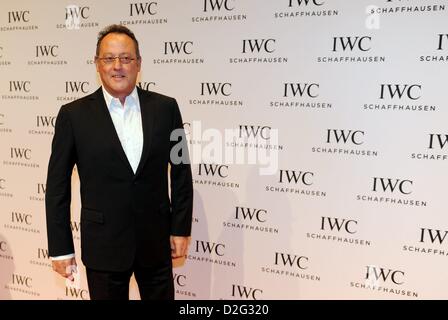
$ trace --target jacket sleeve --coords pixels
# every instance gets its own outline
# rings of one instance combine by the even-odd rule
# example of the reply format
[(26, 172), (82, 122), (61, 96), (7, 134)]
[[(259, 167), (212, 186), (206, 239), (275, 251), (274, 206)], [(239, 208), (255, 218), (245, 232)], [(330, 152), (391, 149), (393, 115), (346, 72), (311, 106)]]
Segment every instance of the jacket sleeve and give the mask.
[(54, 137), (52, 143), (51, 154), (48, 167), (46, 186), (45, 204), (46, 208), (47, 235), (49, 254), (51, 256), (59, 256), (74, 253), (74, 247), (70, 222), (71, 184), (72, 171), (76, 160), (76, 152), (72, 127), (67, 109), (63, 106), (59, 111), (56, 120)]
[(188, 145), (183, 127), (182, 117), (176, 100), (174, 100), (174, 104), (172, 130), (170, 145), (170, 170), (171, 208), (172, 212), (171, 227), (171, 235), (180, 236), (189, 236), (191, 232), (193, 201), (193, 191), (191, 167), (188, 150)]

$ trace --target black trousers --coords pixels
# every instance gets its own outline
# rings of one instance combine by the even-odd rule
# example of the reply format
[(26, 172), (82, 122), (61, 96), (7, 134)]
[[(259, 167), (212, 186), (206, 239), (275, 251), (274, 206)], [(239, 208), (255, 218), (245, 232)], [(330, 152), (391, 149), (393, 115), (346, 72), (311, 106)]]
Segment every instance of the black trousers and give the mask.
[(135, 265), (130, 269), (123, 272), (115, 272), (96, 270), (86, 268), (88, 287), (91, 300), (129, 300), (129, 287), (130, 279), (133, 273), (137, 282), (141, 300), (174, 300), (174, 286), (171, 259), (165, 265), (154, 267), (142, 267)]

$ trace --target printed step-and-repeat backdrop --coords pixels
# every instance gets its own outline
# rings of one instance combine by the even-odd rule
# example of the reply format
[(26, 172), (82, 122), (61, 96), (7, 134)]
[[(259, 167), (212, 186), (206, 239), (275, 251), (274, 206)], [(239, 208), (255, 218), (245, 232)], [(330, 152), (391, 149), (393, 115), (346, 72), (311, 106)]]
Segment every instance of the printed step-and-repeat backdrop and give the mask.
[[(90, 299), (80, 255), (79, 183), (75, 169), (73, 176), (72, 229), (81, 273), (72, 286), (52, 271), (47, 248), (44, 204), (46, 173), (57, 112), (62, 105), (95, 91), (100, 85), (93, 60), (98, 31), (112, 22), (128, 26), (140, 41), (143, 64), (138, 86), (177, 98), (190, 145), (195, 193), (193, 230), (188, 255), (173, 268), (177, 299), (448, 299), (448, 217), (446, 213), (448, 120), (448, 2), (440, 0), (290, 0), (268, 1), (242, 0), (134, 1), (108, 0), (42, 1), (20, 0), (0, 2), (0, 275), (0, 299)], [(131, 286), (131, 299), (139, 299), (134, 279)]]

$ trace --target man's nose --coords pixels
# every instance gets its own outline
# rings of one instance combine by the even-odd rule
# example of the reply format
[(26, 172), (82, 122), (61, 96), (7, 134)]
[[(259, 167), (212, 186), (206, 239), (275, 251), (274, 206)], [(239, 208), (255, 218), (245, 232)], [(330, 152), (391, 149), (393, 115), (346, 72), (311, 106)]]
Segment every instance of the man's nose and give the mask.
[(119, 58), (120, 57), (115, 57), (113, 64), (113, 68), (116, 69), (118, 69), (122, 67), (122, 64)]

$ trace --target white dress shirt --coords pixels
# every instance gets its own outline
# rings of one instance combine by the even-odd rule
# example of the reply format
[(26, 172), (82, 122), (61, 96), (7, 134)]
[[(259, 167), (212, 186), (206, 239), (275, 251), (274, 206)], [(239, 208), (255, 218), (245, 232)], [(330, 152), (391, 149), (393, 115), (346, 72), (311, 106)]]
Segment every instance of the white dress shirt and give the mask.
[(123, 149), (135, 174), (141, 158), (143, 143), (143, 136), (141, 114), (139, 101), (136, 86), (129, 96), (126, 97), (124, 107), (118, 99), (113, 97), (103, 88), (103, 94), (114, 125)]
[[(143, 133), (141, 115), (141, 111), (136, 86), (129, 96), (126, 97), (124, 107), (121, 103), (118, 98), (115, 98), (111, 95), (102, 87), (103, 94), (104, 98), (122, 147), (133, 170), (134, 174), (136, 173), (141, 157), (143, 145)], [(73, 253), (67, 255), (52, 257), (52, 260), (62, 260), (71, 258), (76, 255)]]

